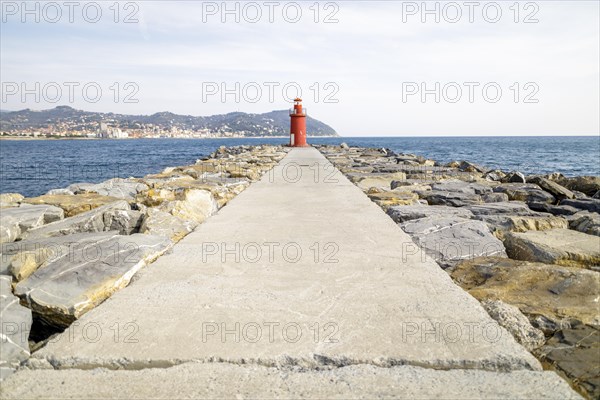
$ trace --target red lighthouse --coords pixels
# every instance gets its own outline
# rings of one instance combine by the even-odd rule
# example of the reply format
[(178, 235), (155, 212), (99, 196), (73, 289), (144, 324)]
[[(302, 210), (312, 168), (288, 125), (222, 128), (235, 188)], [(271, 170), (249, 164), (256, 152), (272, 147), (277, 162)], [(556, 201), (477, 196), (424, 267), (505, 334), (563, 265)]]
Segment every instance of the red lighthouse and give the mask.
[(303, 108), (301, 102), (303, 101), (299, 98), (294, 98), (294, 107), (290, 111), (291, 124), (290, 131), (290, 146), (297, 147), (303, 147), (307, 146), (306, 137), (306, 115), (307, 117), (306, 109)]

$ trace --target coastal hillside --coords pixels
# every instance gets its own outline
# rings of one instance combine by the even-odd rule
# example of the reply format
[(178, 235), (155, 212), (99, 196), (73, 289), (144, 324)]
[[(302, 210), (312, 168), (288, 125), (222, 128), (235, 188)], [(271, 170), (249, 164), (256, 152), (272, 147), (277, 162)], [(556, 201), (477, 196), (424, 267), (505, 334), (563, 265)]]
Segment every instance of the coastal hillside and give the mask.
[[(114, 136), (114, 130), (132, 133), (138, 137), (175, 136), (226, 137), (248, 137), (283, 136), (289, 134), (289, 116), (287, 110), (278, 110), (260, 114), (253, 114), (238, 112), (204, 117), (200, 116), (180, 115), (169, 112), (161, 112), (150, 115), (131, 115), (82, 111), (68, 106), (59, 106), (52, 109), (37, 111), (26, 109), (12, 112), (3, 110), (0, 121), (0, 131), (6, 135), (31, 134), (38, 132), (44, 135), (67, 133), (71, 135), (87, 135), (95, 133), (108, 133), (108, 137)], [(328, 125), (309, 116), (307, 120), (307, 129), (309, 136), (338, 136), (335, 130)]]

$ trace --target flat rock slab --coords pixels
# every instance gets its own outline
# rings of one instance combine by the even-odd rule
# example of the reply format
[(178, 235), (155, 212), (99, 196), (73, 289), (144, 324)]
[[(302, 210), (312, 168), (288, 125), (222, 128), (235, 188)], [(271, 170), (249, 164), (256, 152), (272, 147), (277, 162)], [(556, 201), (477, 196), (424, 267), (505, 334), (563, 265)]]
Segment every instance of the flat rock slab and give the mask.
[(349, 174), (350, 177), (355, 181), (357, 186), (363, 190), (367, 190), (372, 187), (376, 187), (386, 189), (391, 189), (391, 181), (406, 179), (406, 174), (403, 172), (397, 172), (395, 173), (389, 173), (355, 174)]
[(553, 214), (554, 215), (558, 215), (567, 216), (572, 215), (580, 211), (579, 209), (571, 206), (563, 205), (552, 205), (547, 203), (539, 202), (530, 202), (528, 204), (529, 208), (536, 211)]
[(600, 237), (566, 229), (554, 229), (542, 231), (532, 231), (521, 233), (510, 233), (506, 235), (505, 245), (509, 256), (513, 259), (571, 266), (576, 266), (595, 269), (600, 269)]
[(23, 240), (17, 242), (5, 243), (0, 246), (0, 273), (12, 275), (16, 282), (20, 281), (26, 278), (42, 266), (58, 259), (68, 256), (74, 245), (85, 246), (92, 246), (89, 252), (93, 255), (94, 246), (115, 236), (116, 232), (99, 232), (95, 233), (82, 233), (55, 237), (35, 239)]
[(448, 206), (440, 206), (415, 205), (413, 206), (398, 206), (390, 207), (387, 212), (388, 214), (395, 222), (400, 223), (421, 218), (430, 217), (452, 217), (471, 218), (473, 217), (473, 213), (467, 209)]
[(499, 300), (489, 300), (482, 302), (482, 304), (491, 317), (497, 321), (513, 335), (518, 342), (531, 351), (539, 347), (545, 343), (545, 337), (542, 331), (532, 326), (527, 317), (520, 311), (518, 307), (505, 303)]
[(424, 399), (441, 398), (480, 399), (484, 398), (503, 399), (582, 399), (568, 385), (553, 372), (516, 371), (507, 373), (467, 370), (441, 371), (408, 366), (381, 368), (367, 365), (353, 366), (315, 371), (288, 369), (283, 370), (253, 365), (211, 364), (189, 363), (170, 368), (159, 368), (134, 371), (115, 371), (99, 369), (90, 371), (74, 370), (24, 370), (12, 376), (2, 384), (2, 399), (44, 399), (49, 397), (67, 399), (163, 399), (204, 398), (209, 399), (232, 398), (297, 399), (301, 398), (340, 399), (382, 399), (413, 398)]
[[(411, 239), (367, 196), (332, 167), (316, 149), (292, 149), (275, 169), (234, 199), (177, 244), (172, 251), (141, 272), (134, 282), (88, 313), (34, 356), (49, 361), (58, 368), (169, 366), (187, 360), (241, 362), (271, 366), (299, 365), (309, 368), (332, 365), (369, 364), (384, 366), (407, 364), (440, 368), (470, 368), (492, 370), (541, 369), (540, 364), (484, 311), (478, 301), (454, 284), (448, 275), (428, 256), (406, 253), (407, 246), (415, 246)], [(301, 175), (291, 175), (290, 163), (300, 167)], [(97, 330), (102, 337), (89, 337)], [(315, 165), (320, 166), (315, 180)]]
[(489, 227), (497, 236), (502, 237), (507, 232), (524, 232), (532, 230), (537, 231), (553, 229), (565, 229), (569, 228), (568, 221), (564, 218), (551, 215), (527, 216), (515, 216), (503, 214), (498, 215), (484, 215), (476, 216), (475, 219), (479, 219), (486, 223)]
[(63, 194), (45, 195), (33, 198), (25, 198), (22, 202), (30, 204), (47, 204), (62, 208), (65, 213), (65, 217), (71, 217), (93, 209), (119, 200), (118, 198), (100, 195), (93, 193), (84, 193), (86, 194), (74, 195)]
[(573, 319), (592, 325), (600, 326), (600, 311), (597, 306), (600, 295), (600, 273), (584, 269), (492, 257), (482, 257), (460, 263), (452, 273), (452, 278), (479, 300), (502, 300), (510, 304), (518, 306), (522, 312), (532, 316), (543, 316), (550, 324), (560, 327), (561, 323)]
[(166, 212), (155, 208), (147, 208), (146, 215), (140, 228), (140, 233), (152, 234), (167, 237), (174, 242), (176, 242), (180, 240), (192, 231), (197, 225), (197, 223), (193, 221), (185, 221)]
[(218, 208), (218, 206), (210, 191), (194, 189), (188, 189), (183, 191), (183, 193), (177, 195), (176, 199), (172, 201), (166, 201), (161, 204), (159, 208), (185, 221), (192, 221), (199, 224), (216, 212)]
[(492, 192), (492, 188), (493, 187), (476, 183), (470, 183), (462, 181), (445, 181), (447, 182), (434, 183), (431, 188), (435, 191), (439, 191), (456, 192), (468, 194), (483, 194)]
[(412, 192), (396, 190), (392, 191), (377, 189), (374, 194), (370, 191), (367, 193), (370, 199), (384, 209), (386, 209), (391, 206), (408, 205), (418, 204), (418, 195)]
[(20, 305), (19, 299), (12, 294), (11, 289), (11, 277), (0, 274), (0, 319), (1, 323), (0, 340), (0, 381), (16, 369), (21, 362), (29, 358), (30, 352), (28, 341), (29, 334), (32, 322), (32, 315), (30, 310)]
[(67, 188), (76, 194), (89, 193), (95, 193), (99, 195), (128, 200), (133, 200), (137, 194), (148, 189), (148, 186), (136, 180), (132, 179), (114, 178), (101, 183), (95, 184), (80, 183), (71, 185)]
[(561, 200), (566, 198), (571, 199), (575, 198), (575, 194), (571, 191), (563, 186), (562, 186), (557, 183), (543, 177), (533, 177), (527, 182), (536, 184), (544, 190), (548, 192), (557, 198)]
[(581, 191), (589, 196), (593, 196), (597, 192), (600, 190), (600, 176), (581, 176), (572, 178), (562, 177), (558, 178), (556, 181), (563, 186), (571, 190)]
[(0, 213), (0, 243), (12, 242), (23, 237), (28, 230), (40, 227), (44, 225), (64, 218), (64, 211), (60, 208), (49, 205), (32, 205), (24, 204), (18, 207), (4, 208)]
[(136, 234), (129, 236), (121, 236), (114, 232), (92, 242), (82, 240), (69, 247), (66, 253), (51, 260), (15, 286), (15, 294), (23, 299), (33, 311), (49, 324), (64, 328), (85, 313), (102, 302), (116, 291), (126, 286), (136, 272), (162, 254), (171, 247), (171, 241), (167, 238), (159, 236)]
[(509, 202), (496, 202), (479, 205), (470, 205), (466, 207), (471, 213), (478, 216), (485, 215), (494, 215), (503, 214), (521, 216), (533, 216), (544, 215), (532, 210), (524, 203), (520, 201), (511, 201)]
[(535, 184), (521, 183), (507, 183), (496, 186), (494, 189), (495, 192), (506, 193), (510, 200), (529, 202), (542, 202), (553, 203), (556, 201), (555, 197)]
[[(427, 254), (432, 257), (441, 265), (445, 267), (450, 267), (463, 260), (481, 256), (493, 256), (506, 257), (506, 253), (502, 242), (492, 235), (486, 224), (482, 222), (458, 217), (428, 217), (405, 222), (399, 226), (414, 239), (417, 245), (424, 249)], [(411, 251), (407, 247), (405, 251)]]
[(544, 347), (539, 350), (547, 362), (552, 363), (553, 366), (577, 383), (577, 387), (585, 393), (588, 398), (595, 399), (600, 398), (600, 365), (598, 361), (600, 353), (600, 328), (597, 326), (592, 326), (580, 324), (574, 324), (573, 326), (565, 328), (555, 334), (549, 339)]
[(480, 195), (461, 192), (433, 190), (419, 193), (419, 197), (427, 201), (429, 205), (443, 205), (455, 207), (461, 207), (472, 204), (480, 204), (484, 202)]
[(100, 232), (118, 228), (119, 221), (127, 221), (128, 225), (123, 229), (129, 232), (130, 228), (129, 224), (134, 218), (119, 218), (117, 212), (124, 211), (131, 211), (128, 202), (120, 199), (116, 201), (69, 218), (62, 220), (34, 229), (28, 231), (24, 236), (25, 239), (31, 240), (68, 235), (85, 232)]
[(600, 213), (600, 199), (592, 198), (590, 199), (566, 199), (561, 201), (560, 205), (568, 206), (576, 208), (580, 210), (584, 210), (592, 212)]
[(24, 198), (24, 196), (18, 193), (1, 193), (0, 196), (0, 208), (5, 208), (18, 207), (20, 203)]
[(573, 229), (581, 232), (586, 233), (591, 235), (600, 236), (600, 214), (584, 211), (580, 211), (582, 212), (577, 213), (570, 218), (569, 225), (570, 229)]

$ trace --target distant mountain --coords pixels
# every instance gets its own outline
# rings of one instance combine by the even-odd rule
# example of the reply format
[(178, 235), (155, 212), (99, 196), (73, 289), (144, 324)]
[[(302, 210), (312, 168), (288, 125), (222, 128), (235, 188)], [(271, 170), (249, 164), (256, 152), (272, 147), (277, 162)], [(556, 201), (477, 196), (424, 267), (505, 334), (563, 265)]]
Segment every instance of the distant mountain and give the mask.
[[(26, 109), (18, 111), (2, 111), (0, 122), (0, 132), (15, 132), (47, 128), (54, 126), (59, 126), (76, 131), (82, 131), (96, 129), (102, 122), (114, 128), (127, 129), (134, 129), (147, 128), (152, 126), (165, 130), (176, 128), (193, 131), (206, 130), (216, 134), (223, 134), (231, 132), (242, 133), (246, 136), (280, 136), (289, 134), (290, 117), (287, 110), (279, 110), (261, 114), (251, 114), (239, 112), (204, 117), (185, 115), (180, 115), (169, 112), (160, 112), (150, 115), (130, 115), (107, 113), (89, 112), (75, 109), (68, 106), (59, 106), (53, 109), (37, 111)], [(308, 136), (337, 136), (335, 130), (326, 124), (308, 116), (307, 121)]]

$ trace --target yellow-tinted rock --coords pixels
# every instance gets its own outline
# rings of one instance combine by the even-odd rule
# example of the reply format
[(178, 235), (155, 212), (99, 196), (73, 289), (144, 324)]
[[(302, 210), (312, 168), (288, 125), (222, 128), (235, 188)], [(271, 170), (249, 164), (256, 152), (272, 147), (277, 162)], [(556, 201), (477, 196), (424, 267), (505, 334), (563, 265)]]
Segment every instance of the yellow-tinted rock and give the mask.
[(0, 194), (0, 208), (17, 207), (18, 207), (20, 201), (21, 202), (24, 198), (24, 196), (18, 193), (2, 193), (4, 194)]
[(457, 265), (451, 275), (458, 284), (479, 300), (500, 300), (516, 306), (531, 319), (537, 316), (541, 316), (560, 325), (560, 321), (572, 318), (591, 325), (600, 325), (600, 310), (597, 305), (600, 297), (600, 273), (584, 269), (492, 257), (479, 257), (472, 260), (466, 260)]
[(565, 218), (550, 215), (528, 216), (504, 215), (484, 215), (476, 217), (487, 223), (491, 230), (498, 238), (503, 239), (507, 232), (516, 232), (539, 231), (554, 229), (564, 229), (568, 228), (568, 222)]
[(46, 204), (56, 206), (63, 209), (65, 213), (65, 217), (70, 217), (113, 202), (119, 201), (119, 199), (114, 197), (100, 195), (93, 193), (84, 193), (86, 194), (70, 195), (44, 195), (32, 198), (25, 198), (22, 202), (30, 204)]
[(238, 164), (232, 165), (227, 165), (224, 170), (233, 178), (245, 178), (249, 179), (253, 181), (260, 179), (262, 174), (260, 170), (256, 166), (252, 167), (248, 165)]
[(417, 194), (412, 192), (406, 191), (384, 191), (377, 193), (368, 193), (369, 198), (381, 207), (385, 209), (391, 206), (395, 206), (412, 205), (417, 204), (419, 198)]
[(210, 191), (193, 189), (188, 189), (177, 195), (177, 199), (173, 201), (167, 201), (161, 204), (159, 209), (179, 218), (185, 221), (193, 221), (197, 223), (201, 223), (218, 210), (217, 204)]
[(397, 173), (381, 174), (365, 174), (362, 176), (351, 176), (350, 180), (363, 190), (367, 190), (372, 187), (376, 187), (390, 190), (392, 181), (400, 180), (401, 181), (406, 179), (407, 177), (406, 173), (402, 172), (395, 172)]
[(156, 189), (154, 188), (149, 190), (138, 195), (136, 199), (138, 202), (147, 206), (152, 207), (157, 206), (161, 204), (166, 201), (171, 201), (175, 200), (176, 195), (174, 190), (164, 189)]
[[(128, 236), (119, 235), (115, 232), (106, 232), (101, 235), (95, 235), (92, 242), (80, 240), (71, 246), (67, 257), (60, 257), (52, 260), (15, 286), (14, 293), (47, 323), (63, 328), (128, 284), (135, 273), (172, 247), (172, 242), (164, 237), (152, 235), (135, 234)], [(92, 245), (97, 250), (92, 257), (87, 250)]]
[(591, 235), (568, 229), (552, 229), (541, 231), (530, 231), (521, 233), (511, 232), (506, 234), (504, 242), (509, 257), (519, 260), (579, 267), (599, 270), (600, 262), (600, 237)]
[(177, 242), (191, 232), (198, 225), (193, 221), (185, 221), (166, 212), (153, 208), (149, 208), (140, 229), (141, 233), (168, 237), (172, 242)]
[(200, 179), (203, 175), (211, 173), (217, 173), (222, 172), (222, 168), (216, 163), (207, 161), (205, 162), (199, 163), (191, 166), (181, 167), (182, 172), (196, 179)]
[(39, 248), (34, 250), (21, 252), (19, 255), (12, 260), (10, 270), (11, 273), (18, 282), (30, 276), (42, 264), (49, 258), (50, 253), (47, 248)]
[(167, 169), (160, 173), (147, 175), (142, 179), (145, 183), (151, 185), (145, 180), (175, 180), (180, 179), (184, 180), (189, 179), (195, 179), (190, 176), (182, 172), (179, 167), (171, 169)]

